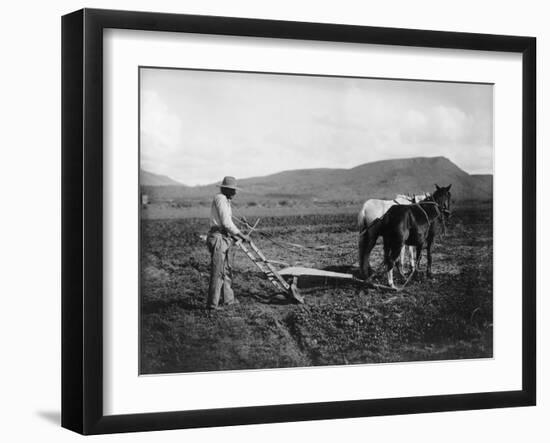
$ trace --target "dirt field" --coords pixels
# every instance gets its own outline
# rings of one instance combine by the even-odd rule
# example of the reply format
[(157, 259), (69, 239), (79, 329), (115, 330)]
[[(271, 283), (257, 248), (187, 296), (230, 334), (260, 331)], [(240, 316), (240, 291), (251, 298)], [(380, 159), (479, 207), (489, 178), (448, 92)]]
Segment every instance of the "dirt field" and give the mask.
[[(201, 237), (208, 231), (208, 220), (203, 218), (180, 218), (172, 212), (170, 218), (156, 220), (150, 211), (142, 221), (141, 304), (141, 370), (142, 374), (348, 364), (492, 357), (493, 316), (492, 265), (492, 207), (487, 204), (456, 208), (447, 236), (436, 241), (433, 258), (433, 279), (420, 278), (412, 281), (403, 292), (367, 290), (356, 284), (332, 280), (300, 279), (299, 286), (306, 303), (302, 305), (290, 304), (275, 294), (275, 290), (242, 252), (235, 247), (233, 286), (240, 305), (208, 313), (205, 306), (209, 274), (209, 255)], [(260, 231), (272, 235), (276, 244), (256, 234), (253, 239), (267, 257), (296, 265), (347, 272), (357, 272), (357, 236), (355, 212), (348, 211), (336, 214), (292, 215), (261, 218)], [(371, 261), (376, 270), (381, 270), (381, 244), (375, 248)], [(300, 244), (308, 248), (293, 247), (284, 242)], [(421, 268), (425, 269), (425, 253)], [(380, 275), (377, 281), (386, 283)]]

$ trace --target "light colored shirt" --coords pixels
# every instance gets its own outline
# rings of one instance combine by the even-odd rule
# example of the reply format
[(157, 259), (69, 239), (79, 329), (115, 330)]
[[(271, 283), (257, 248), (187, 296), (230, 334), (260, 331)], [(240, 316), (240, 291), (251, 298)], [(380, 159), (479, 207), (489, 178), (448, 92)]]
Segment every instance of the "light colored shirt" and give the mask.
[(217, 227), (224, 228), (232, 235), (236, 235), (240, 234), (240, 231), (233, 222), (231, 205), (229, 199), (224, 194), (220, 193), (215, 196), (211, 206), (210, 227)]

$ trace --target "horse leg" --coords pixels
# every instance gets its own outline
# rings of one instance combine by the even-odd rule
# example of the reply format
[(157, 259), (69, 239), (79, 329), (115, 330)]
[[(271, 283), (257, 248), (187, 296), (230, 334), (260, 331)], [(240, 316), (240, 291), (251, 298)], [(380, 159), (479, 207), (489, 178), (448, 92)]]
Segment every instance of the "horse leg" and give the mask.
[(403, 246), (400, 253), (399, 252), (399, 256), (395, 262), (395, 266), (397, 269), (397, 271), (401, 277), (405, 278), (405, 274), (403, 270), (405, 266), (405, 247)]
[[(420, 269), (420, 264), (422, 253), (423, 245), (421, 244), (417, 244), (415, 250), (416, 248), (416, 259), (415, 268), (418, 272)], [(417, 272), (417, 276), (418, 278), (420, 277), (420, 273)]]
[(366, 280), (372, 272), (372, 269), (370, 265), (370, 253), (374, 245), (371, 245), (372, 241), (369, 230), (365, 230), (359, 237), (359, 267), (361, 275)]
[(404, 272), (405, 262), (405, 248), (404, 245), (401, 249), (400, 254), (400, 256), (396, 263), (397, 269), (401, 277), (405, 278)]
[(366, 231), (359, 234), (358, 248), (359, 254), (359, 269), (361, 276), (362, 277), (367, 278), (368, 276), (368, 264), (367, 266), (366, 273), (363, 268), (364, 267), (366, 242), (365, 235), (366, 237), (367, 233)]
[(388, 285), (392, 288), (396, 289), (395, 288), (393, 277), (393, 268), (390, 269), (390, 270), (386, 272), (387, 274)]
[(368, 255), (367, 254), (368, 260), (367, 262), (369, 275), (374, 274), (374, 269), (370, 265), (370, 254), (376, 245), (378, 238), (380, 234), (380, 220), (376, 220), (373, 224), (369, 229), (369, 240), (367, 245)]
[(391, 252), (389, 242), (384, 237), (384, 261), (388, 284), (391, 288), (395, 288), (393, 278), (393, 268), (394, 264), (390, 256)]
[(373, 273), (373, 269), (370, 265), (370, 254), (375, 245), (378, 238), (379, 231), (378, 230), (378, 223), (376, 222), (367, 229), (360, 235), (359, 244), (359, 252), (360, 258), (359, 263), (362, 276), (366, 279)]
[(415, 247), (413, 246), (408, 246), (409, 250), (410, 262), (411, 272), (414, 272), (416, 268), (415, 263), (415, 258), (416, 254)]
[(393, 277), (393, 267), (397, 264), (402, 247), (393, 243), (388, 239), (384, 237), (384, 255), (385, 269), (387, 274), (388, 284), (390, 287), (395, 288)]

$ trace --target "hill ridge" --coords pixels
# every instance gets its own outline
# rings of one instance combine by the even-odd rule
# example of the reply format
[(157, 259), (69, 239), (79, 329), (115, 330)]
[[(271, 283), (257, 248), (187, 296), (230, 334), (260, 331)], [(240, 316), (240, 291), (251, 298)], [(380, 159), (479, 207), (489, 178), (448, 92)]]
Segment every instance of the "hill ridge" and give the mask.
[(143, 186), (186, 186), (181, 183), (165, 175), (157, 174), (147, 171), (143, 169), (140, 169), (140, 184)]
[[(452, 189), (453, 197), (458, 199), (485, 200), (492, 198), (492, 174), (470, 175), (444, 156), (389, 159), (366, 163), (348, 169), (342, 168), (318, 168), (287, 170), (268, 175), (238, 179), (240, 190), (238, 199), (243, 200), (253, 200), (274, 198), (301, 199), (332, 201), (363, 201), (369, 198), (394, 198), (395, 194), (410, 193), (434, 192), (436, 183), (440, 186), (453, 185)], [(190, 187), (166, 185), (162, 191), (152, 192), (160, 199), (209, 199), (219, 189), (213, 184)]]

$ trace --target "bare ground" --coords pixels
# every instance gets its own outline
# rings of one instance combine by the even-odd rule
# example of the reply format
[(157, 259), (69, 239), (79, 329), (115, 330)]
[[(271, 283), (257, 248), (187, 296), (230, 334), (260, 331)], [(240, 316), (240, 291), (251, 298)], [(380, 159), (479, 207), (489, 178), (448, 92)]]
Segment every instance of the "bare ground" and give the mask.
[[(306, 303), (302, 305), (290, 304), (277, 295), (271, 285), (240, 250), (235, 251), (233, 287), (241, 304), (209, 313), (205, 304), (209, 273), (209, 255), (200, 236), (208, 230), (207, 220), (202, 218), (143, 219), (142, 224), (140, 371), (145, 374), (159, 373), (289, 367), (492, 357), (492, 207), (486, 206), (458, 208), (445, 238), (439, 238), (434, 248), (433, 279), (414, 279), (403, 292), (367, 290), (359, 285), (336, 280), (301, 278), (299, 284)], [(274, 243), (256, 234), (253, 239), (268, 257), (297, 265), (348, 272), (356, 272), (357, 236), (354, 213), (262, 217), (260, 225), (262, 232), (273, 236)], [(382, 251), (378, 244), (372, 257), (374, 268), (380, 268)], [(284, 242), (299, 244), (307, 248), (293, 247)]]

